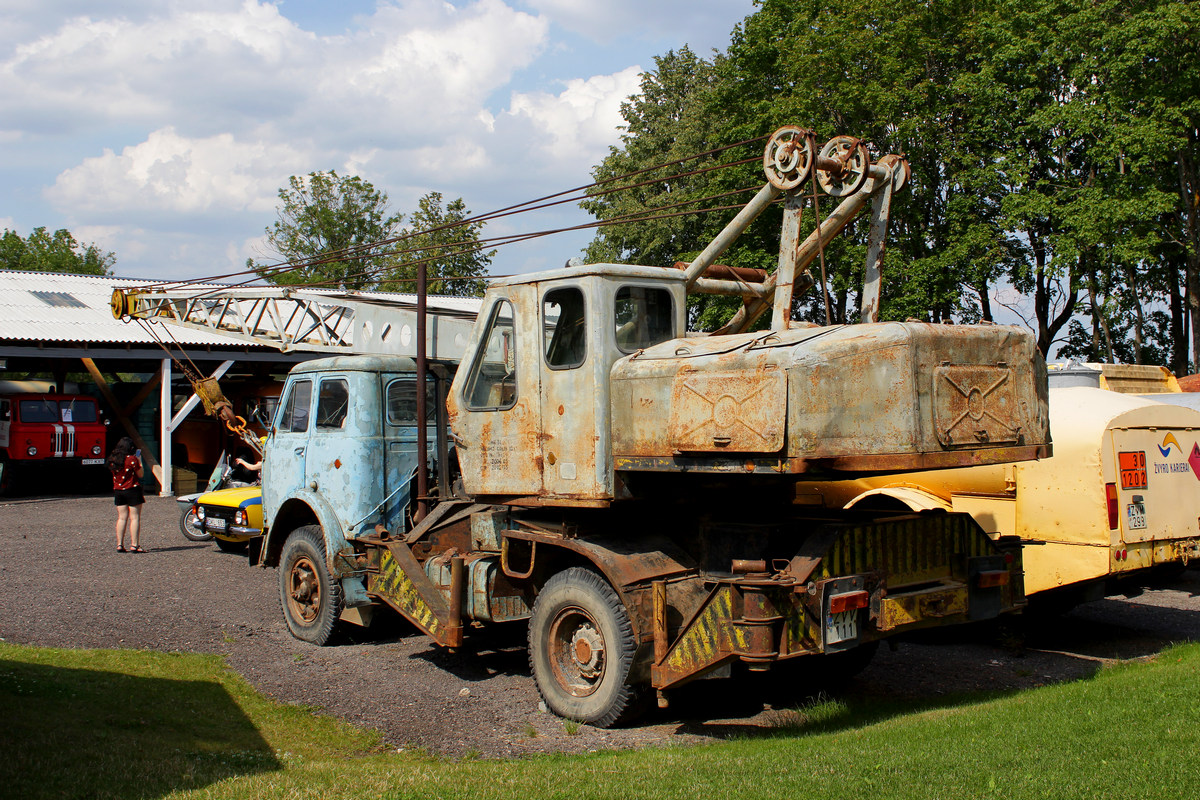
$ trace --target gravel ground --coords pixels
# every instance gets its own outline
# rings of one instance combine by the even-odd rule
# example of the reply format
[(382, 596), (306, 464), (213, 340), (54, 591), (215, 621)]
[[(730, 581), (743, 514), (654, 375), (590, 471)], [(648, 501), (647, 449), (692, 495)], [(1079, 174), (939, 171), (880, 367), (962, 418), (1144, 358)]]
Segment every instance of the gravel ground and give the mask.
[[(474, 635), (459, 654), (439, 650), (399, 619), (357, 633), (338, 646), (319, 648), (295, 640), (286, 632), (278, 602), (278, 572), (248, 567), (245, 557), (222, 553), (211, 544), (190, 543), (178, 532), (178, 505), (170, 498), (148, 498), (143, 517), (143, 555), (116, 553), (112, 528), (115, 517), (110, 497), (16, 499), (0, 502), (0, 640), (31, 645), (90, 648), (137, 648), (220, 653), (259, 690), (281, 701), (312, 705), (348, 722), (379, 729), (390, 744), (453, 756), (476, 754), (488, 757), (693, 743), (779, 725), (790, 712), (772, 708), (754, 688), (765, 682), (701, 681), (673, 694), (671, 709), (653, 712), (630, 727), (606, 731), (583, 726), (569, 734), (562, 720), (542, 711), (525, 657), (523, 629), (507, 628), (486, 636)], [(1091, 675), (1106, 661), (1149, 657), (1172, 641), (1200, 641), (1200, 571), (1188, 570), (1170, 586), (1138, 596), (1093, 602), (1035, 628), (961, 629), (881, 648), (873, 663), (847, 689), (852, 698), (927, 699), (980, 689), (1014, 690)]]

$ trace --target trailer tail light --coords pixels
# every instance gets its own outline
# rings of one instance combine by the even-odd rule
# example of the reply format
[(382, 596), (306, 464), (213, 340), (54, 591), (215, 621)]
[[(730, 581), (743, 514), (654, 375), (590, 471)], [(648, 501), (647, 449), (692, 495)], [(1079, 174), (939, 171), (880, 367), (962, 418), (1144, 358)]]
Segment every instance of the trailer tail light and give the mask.
[(980, 571), (976, 576), (978, 588), (994, 588), (1007, 585), (1010, 581), (1011, 576), (1009, 572), (1005, 570)]
[(869, 594), (865, 591), (858, 591), (834, 595), (829, 598), (829, 611), (832, 615), (866, 608), (869, 604)]
[(1109, 530), (1117, 530), (1119, 523), (1119, 510), (1116, 486), (1116, 483), (1105, 483), (1107, 504)]

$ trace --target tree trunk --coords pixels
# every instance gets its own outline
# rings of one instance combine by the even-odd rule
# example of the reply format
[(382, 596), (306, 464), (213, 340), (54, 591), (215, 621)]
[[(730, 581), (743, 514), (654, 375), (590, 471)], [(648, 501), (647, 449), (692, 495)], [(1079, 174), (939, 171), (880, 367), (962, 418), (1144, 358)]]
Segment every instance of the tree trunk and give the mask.
[[(1186, 304), (1191, 330), (1191, 369), (1200, 369), (1200, 217), (1200, 177), (1197, 173), (1197, 165), (1189, 159), (1187, 151), (1180, 151), (1177, 155), (1180, 197), (1180, 210), (1186, 234), (1185, 249), (1185, 266)], [(1191, 137), (1195, 143), (1196, 135), (1194, 130)]]
[(1180, 283), (1180, 272), (1176, 261), (1168, 257), (1166, 267), (1170, 313), (1171, 362), (1170, 367), (1175, 376), (1189, 375), (1188, 364), (1188, 345), (1186, 337), (1187, 328), (1184, 317), (1183, 297), (1184, 291)]
[(989, 298), (990, 286), (987, 281), (983, 281), (976, 290), (979, 294), (981, 311), (981, 321), (994, 322)]

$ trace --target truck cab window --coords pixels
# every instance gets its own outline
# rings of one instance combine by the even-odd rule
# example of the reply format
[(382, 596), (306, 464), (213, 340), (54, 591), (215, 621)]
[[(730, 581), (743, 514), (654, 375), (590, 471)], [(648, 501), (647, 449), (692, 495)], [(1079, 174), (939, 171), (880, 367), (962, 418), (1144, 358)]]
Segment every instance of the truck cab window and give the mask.
[(63, 400), (59, 409), (63, 422), (86, 423), (94, 423), (98, 421), (97, 407), (94, 402), (80, 399)]
[(635, 286), (626, 286), (618, 290), (615, 299), (615, 335), (618, 348), (624, 352), (633, 352), (675, 337), (673, 304), (670, 292), (665, 289)]
[(465, 388), (465, 396), (469, 408), (478, 410), (511, 408), (516, 402), (517, 371), (515, 331), (512, 306), (506, 299), (495, 304), (484, 340), (485, 344), (477, 355)]
[(545, 342), (545, 354), (547, 365), (553, 369), (570, 369), (583, 365), (586, 356), (585, 318), (583, 293), (578, 287), (567, 287), (548, 291), (543, 300), (543, 327)]
[(35, 399), (33, 400), (19, 400), (20, 416), (21, 421), (27, 423), (54, 423), (59, 421), (57, 401), (45, 399)]
[[(386, 397), (387, 419), (389, 425), (412, 426), (417, 425), (416, 406), (416, 378), (401, 378), (391, 381), (387, 386)], [(426, 383), (426, 420), (432, 423), (436, 418), (436, 396), (434, 379), (428, 379)]]
[(349, 395), (347, 382), (341, 379), (329, 379), (321, 381), (318, 396), (316, 427), (320, 429), (338, 429), (343, 428), (347, 413)]
[(282, 432), (307, 432), (312, 389), (312, 382), (308, 380), (294, 382), (289, 392), (279, 420), (278, 430)]

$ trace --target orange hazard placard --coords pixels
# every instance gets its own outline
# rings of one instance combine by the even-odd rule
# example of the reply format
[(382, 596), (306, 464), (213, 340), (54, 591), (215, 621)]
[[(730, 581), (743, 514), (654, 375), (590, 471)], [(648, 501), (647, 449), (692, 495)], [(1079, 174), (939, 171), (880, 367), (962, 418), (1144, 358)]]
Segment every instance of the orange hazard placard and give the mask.
[(1146, 459), (1144, 450), (1133, 452), (1118, 452), (1121, 489), (1147, 489), (1147, 478)]

